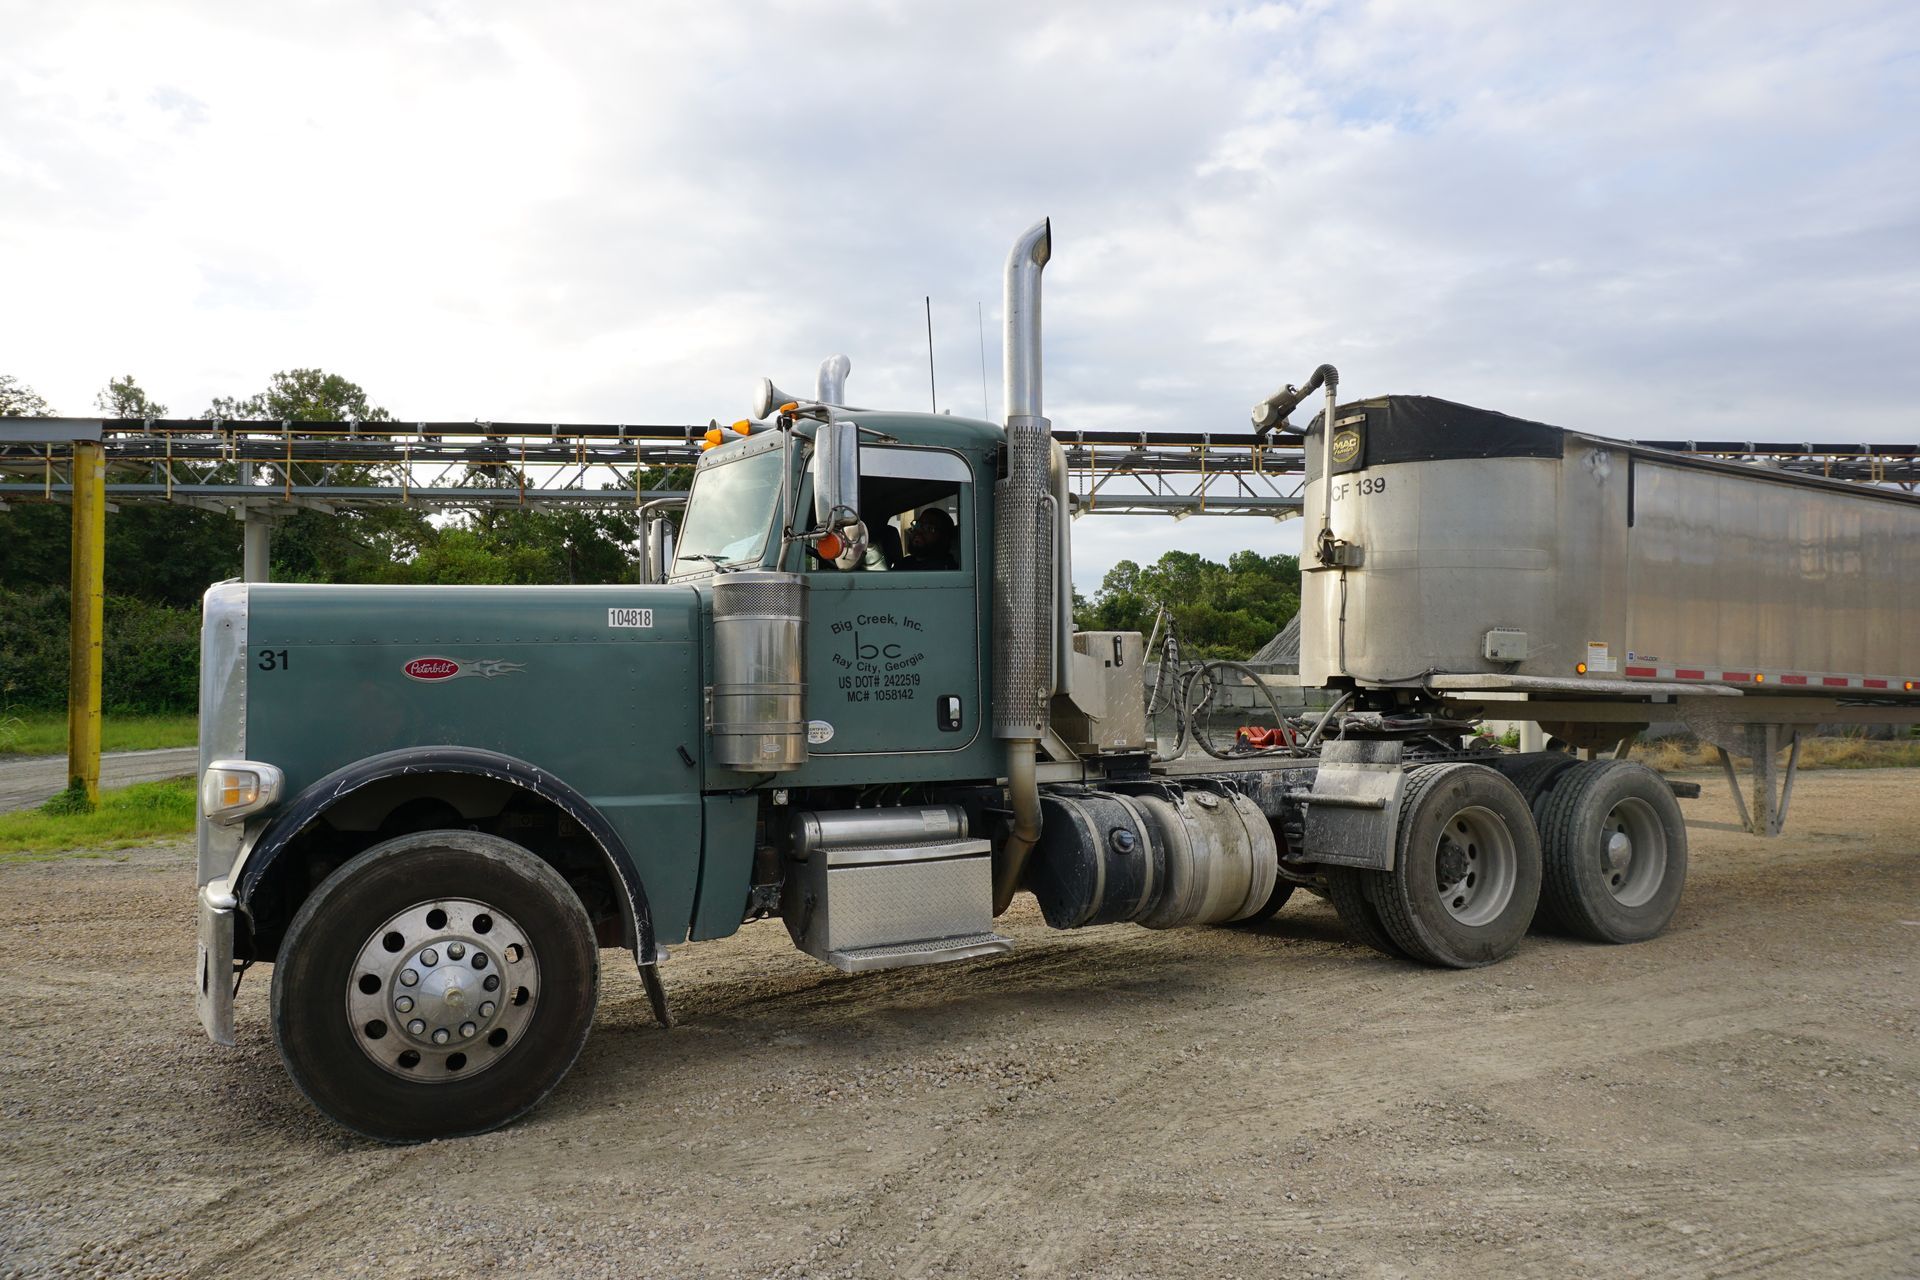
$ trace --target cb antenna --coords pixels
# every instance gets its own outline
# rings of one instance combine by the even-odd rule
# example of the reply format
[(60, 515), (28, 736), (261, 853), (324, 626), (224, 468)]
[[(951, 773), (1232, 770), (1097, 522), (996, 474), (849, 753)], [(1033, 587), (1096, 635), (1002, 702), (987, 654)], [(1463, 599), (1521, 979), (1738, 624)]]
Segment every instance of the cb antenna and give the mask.
[(983, 404), (983, 419), (991, 420), (992, 414), (988, 398), (984, 338), (983, 302), (977, 301), (976, 306), (979, 331), (980, 369)]
[(931, 318), (930, 294), (925, 299), (926, 321), (928, 348), (930, 399), (932, 411), (937, 414), (937, 392), (935, 384), (933, 333)]

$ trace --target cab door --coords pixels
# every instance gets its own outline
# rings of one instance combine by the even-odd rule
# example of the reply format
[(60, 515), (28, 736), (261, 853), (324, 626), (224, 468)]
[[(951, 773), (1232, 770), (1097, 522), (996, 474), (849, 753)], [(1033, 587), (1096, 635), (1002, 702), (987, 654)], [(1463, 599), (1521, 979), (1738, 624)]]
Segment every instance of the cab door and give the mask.
[[(809, 750), (811, 756), (907, 756), (956, 752), (974, 742), (983, 724), (983, 681), (979, 658), (978, 545), (971, 469), (961, 454), (939, 449), (868, 445), (861, 448), (861, 511), (873, 548), (863, 565), (844, 571), (810, 557), (807, 635)], [(954, 524), (950, 558), (906, 554), (914, 521), (933, 510), (943, 511)]]

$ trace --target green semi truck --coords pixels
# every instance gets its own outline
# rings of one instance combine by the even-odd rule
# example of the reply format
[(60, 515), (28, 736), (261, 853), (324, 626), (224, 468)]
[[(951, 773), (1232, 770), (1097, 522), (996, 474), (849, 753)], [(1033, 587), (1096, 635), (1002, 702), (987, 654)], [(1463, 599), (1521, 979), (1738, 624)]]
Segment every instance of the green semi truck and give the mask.
[[(1262, 752), (1157, 759), (1146, 728), (1146, 647), (1140, 635), (1073, 630), (1065, 464), (1040, 405), (1040, 275), (1052, 249), (1044, 221), (1015, 243), (1007, 274), (1007, 421), (847, 408), (844, 360), (827, 362), (814, 398), (787, 397), (764, 382), (754, 416), (700, 458), (665, 582), (627, 586), (478, 588), (219, 584), (206, 594), (203, 632), (198, 1009), (210, 1037), (232, 1045), (237, 975), (269, 962), (273, 1037), (293, 1080), (321, 1111), (349, 1129), (395, 1143), (475, 1133), (509, 1122), (542, 1100), (578, 1056), (592, 1023), (603, 948), (630, 954), (664, 1023), (671, 1021), (659, 968), (669, 948), (778, 918), (801, 951), (847, 972), (970, 960), (1011, 948), (994, 923), (1018, 892), (1032, 892), (1051, 927), (1219, 925), (1268, 917), (1300, 887), (1328, 896), (1356, 935), (1384, 952), (1442, 966), (1484, 965), (1510, 953), (1541, 910), (1571, 931), (1608, 942), (1649, 938), (1668, 923), (1685, 879), (1686, 839), (1672, 787), (1636, 764), (1494, 750), (1435, 670), (1364, 678), (1347, 670), (1347, 577), (1393, 567), (1335, 524), (1397, 471), (1387, 465), (1315, 508), (1329, 475), (1369, 464), (1350, 441), (1309, 468), (1308, 514), (1323, 513), (1309, 572), (1340, 576), (1307, 626), (1341, 646), (1325, 713), (1287, 718)], [(1625, 693), (1602, 680), (1568, 703), (1571, 670), (1534, 690), (1576, 708), (1527, 716), (1620, 735), (1665, 684)], [(1506, 680), (1527, 653), (1527, 631), (1507, 615), (1470, 620), (1488, 639), (1472, 670)], [(1303, 395), (1290, 390), (1262, 407), (1279, 424)]]

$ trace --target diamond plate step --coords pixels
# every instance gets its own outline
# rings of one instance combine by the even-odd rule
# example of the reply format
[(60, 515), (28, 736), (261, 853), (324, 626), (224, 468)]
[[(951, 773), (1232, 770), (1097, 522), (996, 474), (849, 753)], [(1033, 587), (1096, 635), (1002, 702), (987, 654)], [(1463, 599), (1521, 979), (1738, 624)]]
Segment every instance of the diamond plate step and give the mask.
[(844, 950), (829, 951), (825, 958), (839, 970), (850, 973), (951, 962), (1007, 952), (1012, 948), (1012, 939), (988, 932), (946, 938)]

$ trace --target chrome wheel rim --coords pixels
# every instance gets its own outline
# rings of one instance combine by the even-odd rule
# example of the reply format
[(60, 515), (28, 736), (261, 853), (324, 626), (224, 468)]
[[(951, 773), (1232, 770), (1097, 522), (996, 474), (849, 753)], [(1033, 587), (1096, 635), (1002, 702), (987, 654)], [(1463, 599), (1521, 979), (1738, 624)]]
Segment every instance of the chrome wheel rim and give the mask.
[(1471, 806), (1456, 812), (1445, 825), (1436, 846), (1435, 881), (1442, 906), (1454, 920), (1472, 927), (1483, 926), (1498, 918), (1511, 902), (1517, 878), (1518, 858), (1511, 832), (1497, 814), (1483, 806)]
[(370, 935), (357, 954), (346, 984), (346, 1013), (357, 1045), (382, 1069), (406, 1079), (429, 1084), (450, 1083), (486, 1070), (512, 1051), (533, 1015), (540, 989), (539, 962), (522, 928), (501, 910), (479, 901), (449, 898), (420, 903), (392, 917)]
[(1625, 907), (1645, 906), (1658, 892), (1666, 874), (1668, 850), (1666, 832), (1652, 806), (1642, 798), (1626, 797), (1614, 805), (1605, 818), (1600, 834), (1599, 857), (1600, 872), (1611, 896)]

